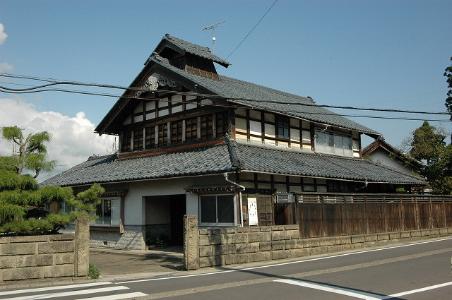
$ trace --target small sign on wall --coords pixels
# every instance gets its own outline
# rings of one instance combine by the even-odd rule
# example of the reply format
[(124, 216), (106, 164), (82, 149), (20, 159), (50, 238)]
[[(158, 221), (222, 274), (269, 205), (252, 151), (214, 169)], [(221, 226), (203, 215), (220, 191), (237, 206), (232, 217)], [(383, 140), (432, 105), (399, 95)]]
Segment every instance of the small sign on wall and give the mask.
[(257, 204), (257, 199), (255, 198), (248, 198), (248, 207), (249, 221), (249, 225), (251, 226), (255, 225), (254, 226), (258, 225), (258, 221)]

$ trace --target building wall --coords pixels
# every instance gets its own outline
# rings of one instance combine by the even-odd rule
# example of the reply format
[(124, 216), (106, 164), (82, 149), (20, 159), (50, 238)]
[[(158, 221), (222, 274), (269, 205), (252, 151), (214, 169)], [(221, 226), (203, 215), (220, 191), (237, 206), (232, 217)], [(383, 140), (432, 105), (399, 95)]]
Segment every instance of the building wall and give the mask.
[(413, 173), (411, 169), (406, 166), (406, 165), (392, 157), (386, 152), (380, 149), (378, 149), (366, 158), (370, 159), (372, 161), (391, 168), (401, 172), (410, 174)]

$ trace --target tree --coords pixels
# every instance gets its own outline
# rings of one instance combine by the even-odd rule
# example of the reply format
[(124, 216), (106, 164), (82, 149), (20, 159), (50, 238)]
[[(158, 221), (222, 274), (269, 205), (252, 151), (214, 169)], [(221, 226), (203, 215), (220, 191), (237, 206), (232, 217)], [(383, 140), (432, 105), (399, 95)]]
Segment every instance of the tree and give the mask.
[(448, 111), (451, 115), (451, 119), (452, 121), (452, 56), (450, 59), (451, 63), (445, 70), (444, 75), (446, 78), (446, 79), (448, 86), (447, 98), (446, 99), (445, 104), (448, 110)]
[(446, 135), (436, 128), (425, 121), (422, 125), (413, 132), (413, 137), (411, 143), (411, 148), (409, 152), (412, 157), (425, 163), (421, 172), (427, 179), (434, 193), (445, 194), (450, 194), (452, 190), (452, 179), (451, 175), (452, 165), (452, 145), (446, 145), (445, 139)]
[[(71, 188), (54, 186), (39, 187), (35, 179), (42, 170), (51, 170), (54, 165), (54, 161), (47, 161), (47, 149), (45, 144), (51, 139), (47, 131), (24, 136), (22, 130), (16, 126), (2, 128), (2, 132), (5, 139), (11, 141), (17, 149), (12, 156), (0, 156), (0, 236), (5, 235), (41, 234), (57, 232), (63, 226), (81, 216), (93, 216), (96, 206), (100, 201), (100, 195), (105, 191), (100, 185), (96, 184), (75, 196)], [(70, 213), (48, 213), (47, 208), (54, 202), (68, 204), (72, 209)], [(34, 177), (23, 173), (26, 168), (35, 172)]]
[(50, 137), (49, 133), (45, 131), (32, 134), (24, 135), (23, 130), (16, 126), (9, 127), (3, 127), (2, 131), (2, 135), (4, 139), (13, 143), (13, 152), (9, 163), (15, 165), (16, 173), (23, 174), (24, 170), (27, 169), (34, 172), (34, 179), (39, 175), (41, 171), (49, 171), (53, 169), (56, 162), (47, 160), (47, 148), (45, 143), (50, 141)]

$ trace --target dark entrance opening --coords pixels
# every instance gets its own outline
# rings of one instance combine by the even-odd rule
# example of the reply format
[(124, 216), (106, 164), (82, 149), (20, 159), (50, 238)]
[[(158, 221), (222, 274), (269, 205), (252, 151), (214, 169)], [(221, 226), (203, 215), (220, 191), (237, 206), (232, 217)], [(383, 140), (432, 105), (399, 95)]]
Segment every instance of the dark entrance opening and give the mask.
[(175, 195), (170, 197), (170, 207), (171, 231), (171, 235), (170, 244), (177, 246), (183, 246), (183, 218), (186, 211), (186, 199), (185, 195)]
[(186, 205), (185, 194), (181, 195), (175, 195), (159, 196), (145, 197), (146, 220), (145, 231), (145, 236), (146, 244), (154, 248), (164, 248), (168, 246), (183, 246), (183, 217), (186, 211)]

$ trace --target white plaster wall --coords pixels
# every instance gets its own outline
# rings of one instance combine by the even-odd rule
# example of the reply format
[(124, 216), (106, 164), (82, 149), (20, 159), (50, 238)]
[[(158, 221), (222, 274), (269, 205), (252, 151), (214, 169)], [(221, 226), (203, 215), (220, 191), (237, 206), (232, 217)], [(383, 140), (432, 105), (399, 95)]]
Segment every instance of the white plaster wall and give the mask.
[(380, 150), (376, 150), (378, 151), (373, 152), (368, 158), (372, 161), (388, 167), (396, 170), (403, 173), (412, 174), (413, 172), (401, 162), (400, 162), (395, 159), (390, 157), (386, 152)]
[(173, 179), (166, 179), (137, 182), (132, 182), (128, 184), (128, 192), (125, 198), (124, 216), (125, 220), (124, 225), (145, 225), (146, 215), (145, 202), (144, 197), (149, 196), (186, 194), (186, 212), (198, 216), (198, 195), (186, 192), (185, 188), (195, 185), (203, 185), (226, 184), (223, 175), (213, 175), (211, 176), (203, 176)]

